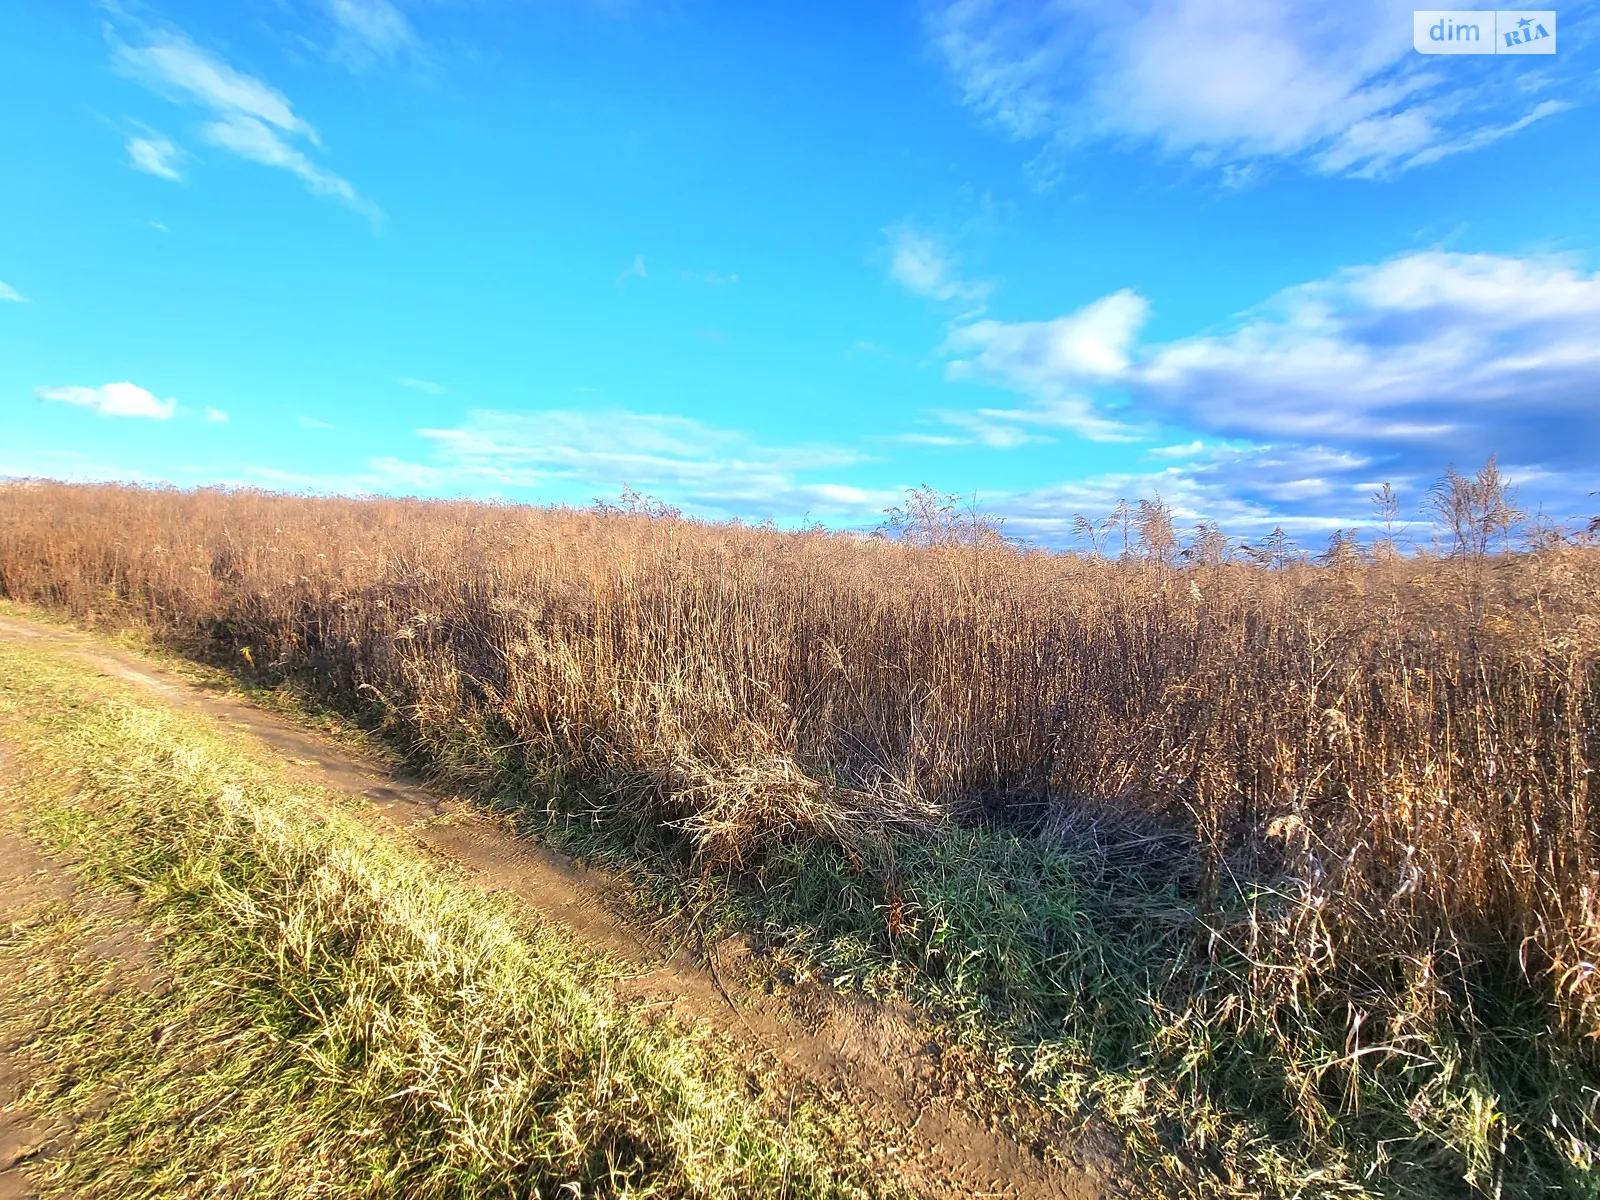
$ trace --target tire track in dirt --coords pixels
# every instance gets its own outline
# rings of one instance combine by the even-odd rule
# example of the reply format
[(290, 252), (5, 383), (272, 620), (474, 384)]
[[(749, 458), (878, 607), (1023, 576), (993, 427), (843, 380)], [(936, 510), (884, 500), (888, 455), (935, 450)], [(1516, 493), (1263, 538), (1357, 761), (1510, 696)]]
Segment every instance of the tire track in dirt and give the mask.
[(537, 843), (515, 836), (479, 807), (428, 788), (216, 685), (192, 682), (132, 653), (77, 632), (13, 617), (0, 617), (0, 638), (43, 644), (88, 663), (106, 675), (139, 685), (178, 709), (205, 714), (271, 750), (306, 782), (367, 800), (381, 821), (462, 868), (484, 890), (510, 893), (629, 969), (612, 983), (620, 994), (702, 1021), (784, 1064), (829, 1096), (856, 1107), (882, 1135), (878, 1150), (896, 1159), (914, 1186), (929, 1197), (1010, 1197), (1016, 1200), (1090, 1200), (1128, 1194), (1110, 1154), (1082, 1147), (1052, 1147), (1062, 1161), (1049, 1161), (968, 1112), (938, 1088), (940, 1050), (912, 1012), (826, 994), (818, 995), (804, 1027), (781, 1011), (782, 1003), (746, 987), (680, 953), (670, 954), (607, 907), (615, 888), (603, 872), (590, 870)]

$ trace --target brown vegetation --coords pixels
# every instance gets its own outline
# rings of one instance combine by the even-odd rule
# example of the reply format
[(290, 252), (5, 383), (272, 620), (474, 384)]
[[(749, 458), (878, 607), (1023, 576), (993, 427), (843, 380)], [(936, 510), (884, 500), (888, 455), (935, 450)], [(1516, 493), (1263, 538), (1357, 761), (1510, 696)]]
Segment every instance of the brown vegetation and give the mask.
[(1250, 986), (1261, 1004), (1298, 1006), (1335, 964), (1358, 965), (1368, 990), (1349, 994), (1347, 1053), (1405, 1053), (1411, 1022), (1463, 1000), (1459, 981), (1480, 969), (1516, 977), (1566, 1037), (1600, 1036), (1600, 829), (1590, 784), (1600, 760), (1600, 554), (1547, 536), (1537, 552), (1493, 553), (1517, 516), (1503, 489), (1474, 500), (1484, 475), (1447, 479), (1438, 509), (1460, 525), (1453, 554), (1363, 555), (1341, 534), (1319, 567), (1295, 559), (1281, 533), (1244, 557), (1203, 527), (1184, 558), (1159, 502), (1134, 507), (1102, 527), (1123, 560), (1029, 552), (935, 510), (899, 513), (904, 538), (873, 539), (697, 524), (676, 517), (393, 500), (318, 500), (260, 494), (21, 484), (0, 488), (0, 593), (316, 675), (323, 691), (374, 706), (437, 759), (571, 780), (610, 815), (680, 828), (709, 863), (753, 866), (774, 843), (819, 837), (841, 842), (988, 819), (1029, 830), (1143, 830), (1181, 839), (1187, 891), (1214, 933), (1260, 967)]

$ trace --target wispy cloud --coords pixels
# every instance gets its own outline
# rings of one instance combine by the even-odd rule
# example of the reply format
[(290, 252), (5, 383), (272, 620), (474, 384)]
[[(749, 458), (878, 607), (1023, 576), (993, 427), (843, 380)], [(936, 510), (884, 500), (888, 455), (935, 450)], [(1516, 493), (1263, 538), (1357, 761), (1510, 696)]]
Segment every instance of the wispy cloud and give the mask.
[(419, 430), (434, 451), (427, 462), (389, 461), (384, 470), (403, 473), (412, 488), (530, 492), (542, 499), (584, 502), (596, 495), (616, 495), (625, 484), (650, 492), (704, 516), (839, 517), (858, 519), (874, 516), (899, 496), (897, 492), (864, 488), (819, 476), (863, 462), (856, 450), (821, 444), (771, 446), (743, 434), (681, 416), (632, 412), (555, 410), (527, 413), (479, 410), (457, 427)]
[(1207, 450), (1207, 444), (1201, 438), (1187, 443), (1152, 448), (1145, 451), (1145, 457), (1159, 459), (1177, 459), (1192, 458), (1203, 453)]
[(740, 280), (740, 276), (736, 273), (723, 273), (715, 271), (698, 271), (685, 269), (680, 271), (680, 277), (689, 282), (699, 283), (714, 287), (723, 287), (737, 284)]
[(416, 35), (406, 16), (389, 0), (327, 0), (327, 8), (341, 34), (341, 53), (358, 66), (374, 58), (391, 59), (404, 52), (416, 49), (419, 43)]
[(649, 274), (644, 256), (637, 253), (630, 264), (614, 279), (614, 285), (620, 290), (632, 279), (647, 279)]
[(207, 423), (220, 424), (225, 424), (229, 422), (229, 414), (224, 410), (209, 406), (204, 409), (204, 418)]
[(66, 403), (87, 408), (104, 416), (169, 420), (177, 413), (177, 401), (171, 398), (159, 399), (149, 391), (130, 382), (112, 382), (97, 387), (75, 386), (43, 387), (36, 389), (36, 395), (43, 400)]
[(181, 94), (218, 113), (254, 118), (293, 136), (302, 136), (313, 144), (321, 144), (315, 130), (295, 113), (287, 96), (259, 79), (240, 72), (178, 33), (155, 33), (143, 46), (118, 45), (114, 51), (116, 63), (131, 76), (159, 91)]
[(1574, 106), (1567, 101), (1547, 100), (1536, 104), (1527, 114), (1506, 124), (1480, 126), (1464, 136), (1435, 142), (1422, 148), (1404, 164), (1409, 167), (1428, 164), (1455, 154), (1477, 150), (1523, 130), (1536, 122), (1569, 110)]
[(181, 160), (182, 152), (168, 137), (152, 136), (131, 136), (126, 144), (130, 164), (137, 170), (171, 181), (180, 181), (183, 177), (177, 165)]
[(30, 303), (31, 301), (10, 284), (0, 281), (0, 302), (21, 303)]
[[(113, 60), (120, 71), (170, 98), (188, 100), (210, 111), (213, 117), (199, 131), (205, 142), (253, 162), (287, 171), (299, 178), (313, 194), (334, 198), (377, 223), (383, 214), (345, 179), (312, 160), (296, 143), (318, 148), (323, 144), (316, 130), (297, 113), (286, 95), (258, 78), (241, 72), (179, 33), (159, 32), (147, 35), (141, 45), (117, 44)], [(173, 169), (170, 161), (147, 149), (148, 162)], [(129, 154), (140, 165), (131, 143)]]
[[(1186, 529), (1201, 521), (1216, 521), (1233, 536), (1256, 537), (1278, 525), (1313, 547), (1334, 530), (1370, 524), (1374, 516), (1370, 498), (1379, 477), (1373, 464), (1360, 456), (1319, 447), (1258, 446), (1241, 448), (1215, 447), (1185, 462), (1145, 472), (1110, 472), (1014, 492), (983, 495), (983, 505), (1006, 519), (1006, 531), (1048, 545), (1066, 545), (1074, 541), (1073, 520), (1081, 512), (1097, 522), (1110, 514), (1120, 500), (1159, 499), (1171, 509), (1176, 525)], [(1403, 498), (1413, 506), (1422, 500), (1426, 483), (1393, 474), (1382, 476), (1400, 486)]]
[(306, 430), (328, 431), (336, 428), (333, 424), (311, 416), (301, 415), (296, 417), (296, 425), (300, 428)]
[(209, 143), (251, 161), (286, 170), (300, 178), (312, 193), (336, 199), (376, 222), (382, 217), (381, 211), (361, 197), (348, 181), (317, 164), (287, 142), (262, 121), (249, 116), (235, 116), (226, 119), (207, 123), (201, 127), (201, 136)]
[(442, 396), (448, 394), (448, 390), (444, 385), (427, 380), (398, 375), (394, 380), (399, 386), (437, 396)]
[(940, 0), (930, 16), (929, 31), (971, 106), (1013, 135), (1061, 149), (1100, 139), (1152, 147), (1165, 155), (1221, 165), (1256, 159), (1295, 159), (1322, 173), (1378, 175), (1419, 166), (1451, 153), (1487, 145), (1559, 110), (1528, 95), (1549, 73), (1496, 71), (1494, 61), (1451, 60), (1447, 70), (1414, 54), (1411, 46), (1412, 6), (1395, 0), (1357, 0), (1332, 6), (1305, 0), (1137, 0), (1116, 6), (1073, 0), (1041, 5), (1027, 0)]
[[(214, 465), (203, 472), (156, 471), (145, 467), (133, 467), (100, 460), (80, 451), (35, 448), (13, 458), (0, 458), (0, 479), (49, 479), (70, 482), (117, 482), (153, 485), (176, 484), (191, 486), (227, 484), (231, 481), (218, 477)], [(8, 445), (1, 453), (17, 453)]]
[(941, 302), (957, 301), (971, 305), (981, 305), (994, 288), (987, 282), (967, 280), (961, 276), (956, 258), (935, 236), (906, 222), (887, 229), (887, 271), (893, 281), (914, 295)]

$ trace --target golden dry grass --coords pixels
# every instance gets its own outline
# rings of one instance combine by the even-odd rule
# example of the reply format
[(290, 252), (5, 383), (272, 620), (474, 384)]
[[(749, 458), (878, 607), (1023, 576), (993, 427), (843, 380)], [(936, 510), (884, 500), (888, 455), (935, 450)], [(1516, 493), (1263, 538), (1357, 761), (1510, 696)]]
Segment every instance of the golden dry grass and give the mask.
[(1346, 969), (1347, 1054), (1400, 1055), (1431, 1014), (1472, 1004), (1478, 974), (1514, 977), (1552, 1029), (1579, 1045), (1600, 1034), (1600, 825), (1590, 804), (1600, 736), (1600, 553), (1570, 546), (1508, 556), (1418, 557), (1269, 570), (1236, 562), (1190, 567), (1034, 553), (998, 544), (933, 546), (585, 512), (391, 500), (317, 500), (244, 492), (180, 492), (27, 483), (0, 488), (0, 593), (97, 621), (139, 623), (165, 638), (308, 676), (334, 699), (378, 707), (411, 742), (463, 769), (524, 771), (575, 782), (608, 817), (681, 829), (708, 864), (755, 866), (774, 845), (924, 833), (975, 821), (1135, 848), (1157, 834), (1212, 938), (1254, 965), (1244, 994), (1258, 1014), (1327, 1004), (1326, 980)]

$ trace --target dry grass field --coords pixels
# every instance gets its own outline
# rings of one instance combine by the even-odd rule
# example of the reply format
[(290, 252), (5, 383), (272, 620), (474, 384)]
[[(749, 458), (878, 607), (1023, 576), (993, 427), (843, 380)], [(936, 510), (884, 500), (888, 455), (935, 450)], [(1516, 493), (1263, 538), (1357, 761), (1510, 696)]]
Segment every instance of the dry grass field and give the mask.
[(91, 623), (142, 628), (165, 644), (275, 680), (379, 727), (421, 761), (526, 814), (529, 830), (651, 864), (679, 895), (721, 896), (713, 918), (738, 923), (826, 967), (842, 986), (903, 992), (954, 1018), (1012, 1086), (1055, 1112), (1101, 1115), (1167, 1183), (1190, 1192), (1413, 1195), (1593, 1193), (1600, 1127), (1600, 829), (1591, 782), (1600, 763), (1600, 552), (1567, 539), (1502, 553), (1496, 512), (1477, 509), (1456, 480), (1457, 536), (1438, 553), (1357, 555), (1344, 545), (1314, 565), (1269, 545), (1249, 561), (1203, 539), (1184, 557), (1156, 511), (1123, 526), (1128, 551), (1117, 559), (1025, 551), (945, 513), (912, 512), (900, 537), (875, 539), (694, 523), (670, 514), (17, 483), (0, 488), (0, 595)]

